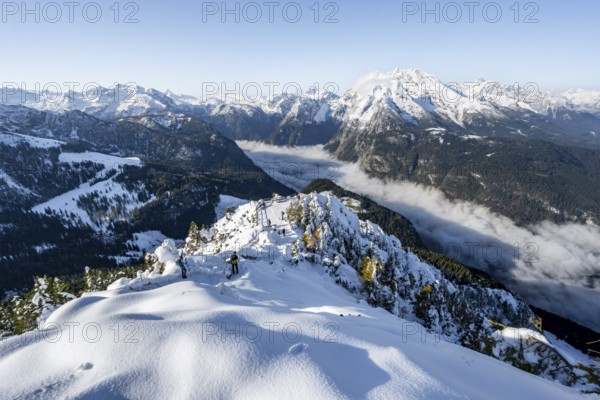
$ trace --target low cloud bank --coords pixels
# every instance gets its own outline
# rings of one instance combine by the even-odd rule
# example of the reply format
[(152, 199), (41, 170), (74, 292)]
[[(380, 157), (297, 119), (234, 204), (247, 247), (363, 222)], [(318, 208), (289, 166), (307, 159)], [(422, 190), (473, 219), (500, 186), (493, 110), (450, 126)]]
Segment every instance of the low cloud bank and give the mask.
[(334, 159), (319, 146), (285, 148), (253, 142), (237, 142), (252, 160), (274, 178), (297, 190), (304, 188), (312, 179), (321, 178), (330, 179), (346, 189), (362, 194), (408, 217), (424, 240), (438, 250), (469, 265), (490, 273), (529, 303), (570, 319), (600, 332), (600, 227), (593, 225), (566, 224), (562, 225), (546, 222), (525, 228), (516, 226), (509, 218), (493, 213), (486, 208), (473, 203), (450, 201), (438, 190), (406, 182), (390, 183), (367, 176), (356, 164), (344, 163)]

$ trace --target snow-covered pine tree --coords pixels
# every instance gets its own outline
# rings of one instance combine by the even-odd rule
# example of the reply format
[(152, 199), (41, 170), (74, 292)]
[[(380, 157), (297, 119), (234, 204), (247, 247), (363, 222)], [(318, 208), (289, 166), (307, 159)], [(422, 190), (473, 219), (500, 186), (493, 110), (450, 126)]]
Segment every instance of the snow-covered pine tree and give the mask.
[(58, 278), (43, 276), (35, 279), (33, 294), (31, 302), (39, 307), (39, 322), (43, 322), (56, 308), (72, 299), (77, 298), (72, 294), (67, 292), (69, 289), (67, 284)]
[(199, 250), (203, 242), (205, 241), (196, 223), (192, 221), (189, 228), (188, 235), (186, 239), (186, 244), (184, 250), (185, 255), (188, 256), (193, 254)]

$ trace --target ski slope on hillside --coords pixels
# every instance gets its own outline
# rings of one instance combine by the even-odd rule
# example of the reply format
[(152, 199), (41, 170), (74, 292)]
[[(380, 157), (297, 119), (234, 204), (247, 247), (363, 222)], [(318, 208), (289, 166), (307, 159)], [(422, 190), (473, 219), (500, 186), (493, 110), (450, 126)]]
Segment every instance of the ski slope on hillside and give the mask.
[(83, 222), (96, 230), (102, 230), (111, 221), (108, 217), (101, 223), (92, 220), (88, 212), (80, 207), (79, 203), (82, 198), (93, 194), (104, 195), (113, 199), (119, 198), (126, 200), (125, 214), (130, 212), (137, 207), (141, 207), (148, 202), (154, 200), (154, 196), (145, 203), (138, 200), (136, 193), (130, 193), (123, 184), (115, 181), (113, 176), (108, 176), (111, 171), (121, 171), (124, 165), (139, 166), (143, 165), (139, 158), (124, 158), (93, 152), (86, 152), (82, 153), (61, 153), (58, 160), (62, 163), (76, 163), (91, 162), (105, 166), (92, 181), (85, 182), (75, 189), (60, 195), (32, 208), (32, 212), (43, 213), (48, 209), (56, 213), (65, 212), (67, 216), (73, 214)]
[[(0, 391), (3, 398), (53, 399), (71, 398), (116, 399), (426, 399), (554, 399), (599, 398), (579, 394), (574, 390), (529, 374), (486, 356), (446, 342), (428, 333), (418, 324), (400, 319), (384, 310), (370, 307), (364, 300), (340, 286), (319, 266), (308, 262), (290, 263), (288, 250), (300, 233), (281, 214), (290, 203), (280, 199), (270, 202), (248, 203), (218, 222), (212, 230), (217, 241), (203, 246), (187, 259), (190, 279), (182, 280), (176, 261), (178, 249), (173, 241), (167, 240), (154, 252), (158, 260), (154, 269), (139, 274), (137, 279), (120, 279), (103, 292), (89, 293), (62, 306), (49, 316), (41, 331), (7, 339), (0, 347)], [(225, 258), (236, 248), (242, 256), (239, 274), (229, 280), (224, 276)], [(377, 229), (367, 223), (365, 229)]]

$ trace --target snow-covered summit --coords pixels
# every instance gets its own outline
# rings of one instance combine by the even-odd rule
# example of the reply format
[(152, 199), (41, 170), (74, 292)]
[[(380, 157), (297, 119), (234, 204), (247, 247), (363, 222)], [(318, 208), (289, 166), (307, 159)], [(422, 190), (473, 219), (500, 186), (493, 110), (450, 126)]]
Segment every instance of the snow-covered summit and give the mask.
[[(324, 193), (251, 202), (229, 210), (216, 225), (189, 237), (184, 248), (190, 279), (182, 280), (176, 261), (179, 248), (169, 239), (148, 257), (151, 267), (134, 279), (120, 279), (106, 291), (89, 293), (62, 306), (49, 316), (42, 330), (0, 342), (1, 393), (10, 398), (177, 398), (402, 399), (529, 398), (566, 399), (585, 398), (575, 390), (512, 368), (497, 360), (452, 344), (445, 332), (434, 335), (417, 323), (406, 297), (414, 294), (409, 284), (441, 291), (445, 287), (457, 294), (461, 287), (449, 284), (439, 272), (402, 248), (402, 244), (371, 222), (358, 220), (359, 204)], [(399, 286), (390, 310), (400, 312), (406, 307), (404, 318), (366, 303), (376, 300), (365, 296), (365, 282), (385, 288), (382, 272), (406, 278), (406, 286)], [(227, 280), (225, 259), (236, 249), (241, 258), (240, 273)], [(518, 307), (518, 301), (505, 296), (506, 307)]]
[(132, 83), (123, 85), (116, 85), (111, 88), (106, 88), (96, 85), (92, 85), (81, 88), (56, 88), (61, 91), (43, 90), (39, 89), (31, 90), (12, 90), (2, 89), (2, 103), (6, 105), (18, 105), (42, 111), (63, 112), (76, 110), (81, 111), (101, 119), (110, 120), (119, 118), (149, 114), (156, 114), (170, 111), (177, 107), (176, 101), (171, 94), (163, 93), (157, 90), (144, 88)]
[(413, 68), (408, 69), (396, 69), (390, 72), (376, 72), (368, 74), (358, 80), (345, 96), (349, 110), (344, 117), (347, 122), (357, 120), (364, 124), (375, 123), (386, 109), (390, 112), (402, 117), (406, 123), (427, 125), (429, 121), (442, 121), (454, 127), (466, 127), (478, 118), (495, 120), (509, 117), (502, 109), (513, 109), (532, 110), (525, 100), (521, 98), (520, 87), (516, 89), (509, 85), (503, 85), (499, 83), (481, 80), (464, 83), (445, 83), (427, 72)]

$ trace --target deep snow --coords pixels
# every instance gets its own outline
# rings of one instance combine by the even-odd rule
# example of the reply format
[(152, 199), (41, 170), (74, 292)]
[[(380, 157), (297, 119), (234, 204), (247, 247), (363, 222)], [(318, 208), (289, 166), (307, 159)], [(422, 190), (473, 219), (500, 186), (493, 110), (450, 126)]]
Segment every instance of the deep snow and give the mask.
[[(172, 240), (166, 240), (155, 253), (164, 266), (164, 274), (155, 271), (142, 273), (134, 280), (124, 278), (116, 282), (106, 291), (87, 294), (62, 306), (47, 319), (44, 330), (8, 339), (0, 345), (0, 397), (38, 399), (73, 398), (98, 399), (388, 399), (556, 399), (599, 398), (579, 394), (574, 390), (526, 373), (486, 356), (446, 342), (428, 333), (418, 324), (402, 320), (381, 309), (373, 308), (340, 286), (319, 266), (303, 262), (291, 265), (286, 249), (297, 237), (290, 224), (280, 214), (289, 205), (284, 201), (272, 201), (264, 208), (252, 203), (240, 206), (237, 212), (216, 224), (217, 231), (224, 234), (220, 248), (204, 246), (187, 260), (190, 271), (189, 280), (183, 280), (175, 263), (178, 250)], [(251, 246), (256, 249), (255, 259), (242, 259), (239, 275), (228, 281), (224, 275), (224, 260), (233, 249)], [(253, 230), (239, 223), (245, 213), (251, 213), (259, 209)], [(276, 232), (286, 228), (286, 237)], [(272, 228), (263, 223), (271, 219)]]

